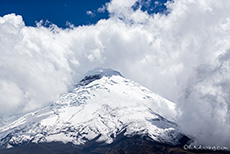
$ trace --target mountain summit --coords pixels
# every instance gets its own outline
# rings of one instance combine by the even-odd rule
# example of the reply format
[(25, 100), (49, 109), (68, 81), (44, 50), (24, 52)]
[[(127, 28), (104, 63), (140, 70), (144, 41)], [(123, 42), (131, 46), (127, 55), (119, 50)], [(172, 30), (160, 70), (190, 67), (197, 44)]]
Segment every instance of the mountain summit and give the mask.
[(78, 84), (79, 85), (84, 86), (82, 85), (86, 85), (95, 80), (101, 79), (103, 77), (121, 76), (122, 76), (120, 72), (114, 70), (109, 68), (106, 69), (101, 67), (98, 67), (94, 69), (89, 71), (85, 74), (83, 78)]
[(46, 143), (57, 142), (70, 143), (76, 146), (83, 146), (89, 144), (112, 144), (120, 136), (131, 137), (135, 136), (146, 137), (154, 142), (175, 145), (180, 144), (180, 140), (183, 136), (180, 132), (174, 120), (176, 115), (175, 104), (165, 99), (146, 88), (135, 82), (125, 78), (118, 72), (110, 69), (97, 68), (88, 72), (72, 91), (62, 96), (56, 101), (41, 109), (27, 114), (12, 123), (1, 127), (0, 130), (0, 147), (1, 149), (21, 146), (32, 143)]

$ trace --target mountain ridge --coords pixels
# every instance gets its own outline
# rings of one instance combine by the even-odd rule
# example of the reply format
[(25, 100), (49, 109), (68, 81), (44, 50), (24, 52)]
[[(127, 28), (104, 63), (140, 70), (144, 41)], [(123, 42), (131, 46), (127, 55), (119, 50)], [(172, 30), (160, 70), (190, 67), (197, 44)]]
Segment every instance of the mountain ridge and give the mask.
[(148, 89), (135, 82), (125, 78), (118, 72), (110, 69), (97, 68), (88, 72), (72, 91), (62, 96), (58, 100), (47, 106), (39, 110), (29, 113), (10, 124), (0, 127), (0, 146), (2, 149), (15, 147), (31, 143), (61, 142), (81, 146), (93, 140), (107, 144), (113, 143), (117, 136), (123, 132), (125, 137), (131, 137), (136, 135), (143, 136), (147, 136), (151, 139), (157, 142), (173, 145), (180, 145), (180, 140), (184, 135), (180, 133), (179, 129), (174, 120), (176, 115), (175, 104), (167, 100), (152, 92)]

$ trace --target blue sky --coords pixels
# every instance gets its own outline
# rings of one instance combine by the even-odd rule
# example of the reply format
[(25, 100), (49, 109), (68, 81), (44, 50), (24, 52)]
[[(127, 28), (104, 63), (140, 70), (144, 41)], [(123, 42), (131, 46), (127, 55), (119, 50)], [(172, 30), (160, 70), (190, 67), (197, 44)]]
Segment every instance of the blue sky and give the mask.
[(24, 22), (25, 20), (26, 25), (34, 26), (35, 25), (35, 21), (45, 20), (49, 20), (50, 22), (54, 23), (60, 27), (65, 27), (67, 21), (75, 25), (89, 24), (94, 23), (99, 19), (104, 18), (108, 18), (108, 14), (107, 12), (103, 13), (99, 13), (94, 17), (93, 18), (85, 13), (89, 10), (96, 10), (108, 1), (109, 0), (81, 0), (79, 1), (73, 0), (24, 0), (20, 1), (16, 0), (4, 0), (0, 2), (0, 15), (2, 16), (6, 14), (13, 13), (15, 13), (23, 16)]
[[(24, 21), (27, 26), (34, 26), (37, 24), (34, 22), (42, 20), (45, 21), (47, 20), (55, 24), (60, 27), (66, 27), (66, 21), (76, 26), (80, 25), (84, 25), (95, 24), (98, 20), (103, 19), (107, 19), (109, 16), (108, 11), (98, 12), (98, 9), (110, 1), (111, 0), (19, 0), (0, 0), (0, 16), (3, 16), (7, 14), (14, 13), (18, 15), (22, 15)], [(134, 5), (132, 9), (136, 9), (140, 7), (144, 11), (146, 11), (151, 14), (158, 12), (164, 12), (166, 8), (163, 4), (168, 0), (162, 0), (155, 2), (157, 0), (153, 0), (148, 3), (148, 0), (142, 0)], [(90, 11), (93, 13), (92, 15), (88, 14), (90, 13), (86, 11)]]

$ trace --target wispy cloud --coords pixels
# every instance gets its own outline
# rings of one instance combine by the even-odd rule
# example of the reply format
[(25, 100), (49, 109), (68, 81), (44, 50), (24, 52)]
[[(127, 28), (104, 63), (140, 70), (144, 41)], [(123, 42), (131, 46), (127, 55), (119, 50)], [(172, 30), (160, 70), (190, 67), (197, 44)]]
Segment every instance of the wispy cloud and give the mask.
[(95, 13), (89, 10), (90, 11), (86, 11), (86, 14), (92, 16), (90, 17), (95, 17), (97, 15)]
[(104, 13), (106, 11), (107, 7), (106, 5), (102, 5), (102, 7), (98, 8), (98, 10), (97, 11), (101, 13)]

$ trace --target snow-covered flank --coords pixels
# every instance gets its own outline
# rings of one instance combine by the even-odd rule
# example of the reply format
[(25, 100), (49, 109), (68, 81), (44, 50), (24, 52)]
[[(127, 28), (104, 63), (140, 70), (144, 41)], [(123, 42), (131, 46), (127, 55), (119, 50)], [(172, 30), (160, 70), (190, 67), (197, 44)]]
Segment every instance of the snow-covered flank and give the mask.
[(103, 69), (99, 68), (89, 72), (85, 77), (100, 75), (100, 78), (95, 78), (86, 84), (79, 83), (73, 91), (60, 97), (60, 99), (50, 105), (39, 110), (28, 114), (8, 125), (6, 125), (0, 128), (0, 147), (5, 148), (27, 143), (32, 142), (50, 142), (54, 141), (71, 142), (74, 144), (79, 145), (83, 144), (90, 140), (95, 139), (99, 142), (111, 143), (121, 132), (125, 132), (124, 135), (129, 136), (138, 134), (141, 135), (147, 135), (155, 141), (172, 144), (177, 144), (180, 134), (174, 120), (176, 115), (175, 104), (161, 97), (135, 82), (124, 78), (120, 73), (109, 69)]

